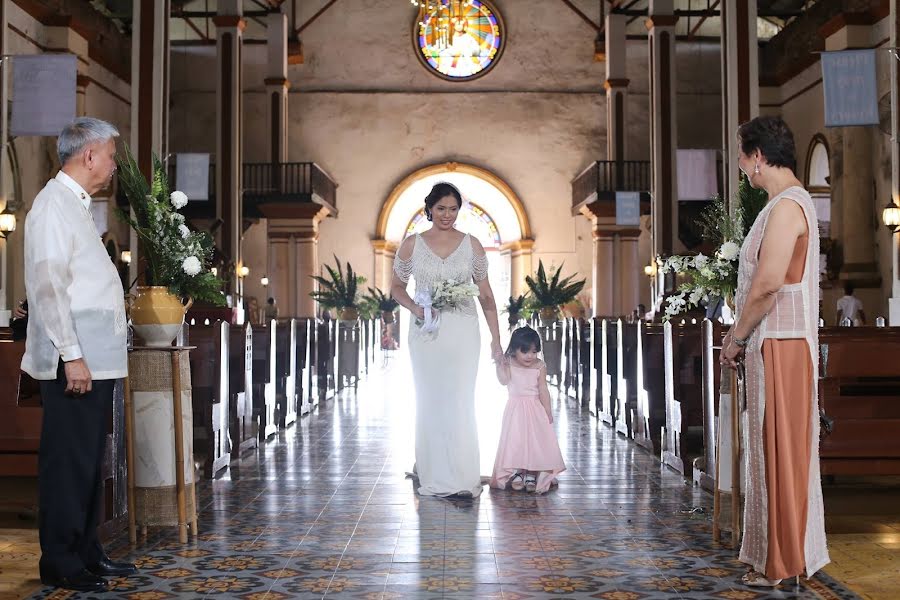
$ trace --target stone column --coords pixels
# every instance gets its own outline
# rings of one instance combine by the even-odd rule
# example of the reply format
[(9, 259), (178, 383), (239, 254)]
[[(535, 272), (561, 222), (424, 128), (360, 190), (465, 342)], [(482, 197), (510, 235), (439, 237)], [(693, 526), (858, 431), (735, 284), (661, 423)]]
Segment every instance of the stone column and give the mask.
[(650, 74), (651, 153), (652, 173), (652, 208), (653, 222), (652, 233), (654, 254), (665, 256), (673, 254), (677, 237), (677, 181), (676, 158), (677, 138), (675, 60), (675, 25), (678, 19), (674, 14), (674, 0), (650, 0), (649, 15), (646, 24), (649, 34)]
[[(139, 0), (133, 0), (131, 92), (131, 149), (142, 172), (149, 178), (152, 173), (152, 157), (154, 153), (164, 160), (168, 154), (169, 45), (169, 29), (170, 1), (143, 2)], [(132, 253), (132, 260), (129, 267), (129, 279), (134, 281), (139, 271), (139, 245), (136, 233), (130, 229), (129, 247)]]
[[(900, 205), (900, 61), (890, 61), (891, 103), (891, 113), (892, 117), (891, 126), (892, 138), (891, 149), (891, 194), (894, 202)], [(892, 296), (889, 300), (889, 326), (900, 326), (900, 247), (897, 235), (892, 235), (893, 247)], [(897, 48), (900, 43), (900, 5), (896, 2), (892, 2), (890, 6), (890, 43), (891, 47)]]
[(602, 229), (595, 226), (593, 233), (593, 264), (592, 281), (593, 287), (592, 292), (595, 317), (606, 317), (616, 315), (615, 304), (615, 285), (616, 281), (614, 267), (614, 251), (615, 233), (607, 229)]
[(265, 80), (267, 93), (270, 134), (270, 161), (274, 163), (285, 163), (288, 159), (288, 138), (287, 134), (288, 98), (289, 82), (287, 78), (288, 52), (288, 24), (287, 15), (282, 12), (272, 12), (266, 17), (267, 31), (268, 68)]
[(853, 282), (857, 287), (880, 287), (880, 277), (875, 252), (872, 212), (875, 204), (873, 195), (875, 190), (873, 167), (872, 141), (868, 130), (863, 127), (844, 127), (843, 132), (842, 218), (843, 264), (841, 268), (840, 280)]
[(87, 88), (91, 80), (88, 76), (84, 75), (78, 74), (76, 78), (76, 116), (80, 117), (83, 116), (87, 116), (86, 95)]
[(373, 287), (377, 288), (386, 294), (389, 294), (393, 272), (393, 264), (399, 245), (396, 243), (382, 239), (371, 240), (375, 258)]
[[(534, 240), (528, 239), (523, 239), (501, 245), (501, 252), (510, 252), (510, 294), (514, 297), (524, 294), (528, 290), (525, 278), (533, 273), (533, 252)], [(498, 298), (498, 304), (505, 300), (504, 298)]]
[[(226, 257), (238, 268), (242, 263), (241, 248), (242, 226), (242, 73), (242, 35), (246, 24), (242, 16), (242, 0), (218, 0), (218, 14), (214, 18), (217, 40), (216, 145), (216, 199), (217, 217), (224, 222), (219, 231), (219, 246)], [(234, 277), (233, 287), (229, 292), (235, 295), (239, 293), (238, 277)]]
[(722, 28), (722, 51), (721, 65), (722, 69), (723, 129), (723, 186), (727, 202), (731, 203), (737, 191), (740, 173), (737, 163), (738, 147), (736, 132), (739, 125), (759, 115), (759, 90), (757, 28), (757, 8), (755, 0), (726, 0), (720, 4)]
[(618, 249), (617, 254), (618, 258), (616, 271), (619, 293), (617, 315), (628, 315), (635, 309), (640, 302), (640, 286), (643, 274), (643, 269), (639, 259), (639, 245), (640, 229), (622, 229), (617, 232)]
[[(629, 81), (626, 77), (627, 72), (626, 31), (626, 15), (611, 14), (606, 17), (605, 33), (606, 37), (606, 80), (605, 84), (607, 103), (607, 159), (621, 163), (626, 157), (626, 137), (627, 133), (626, 114), (627, 88)], [(617, 165), (616, 174), (622, 174), (621, 165)]]
[(270, 293), (282, 308), (281, 317), (314, 317), (316, 313), (316, 303), (309, 294), (317, 289), (315, 281), (309, 276), (319, 274), (319, 264), (317, 248), (319, 222), (328, 214), (328, 210), (314, 203), (306, 203), (296, 205), (277, 215), (267, 214), (269, 246), (268, 273), (270, 284)]

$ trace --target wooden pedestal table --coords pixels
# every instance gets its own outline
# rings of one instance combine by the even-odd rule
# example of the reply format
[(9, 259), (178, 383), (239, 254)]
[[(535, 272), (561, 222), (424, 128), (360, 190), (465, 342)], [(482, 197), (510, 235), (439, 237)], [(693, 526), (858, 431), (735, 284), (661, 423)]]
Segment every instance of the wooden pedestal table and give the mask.
[(129, 354), (129, 377), (126, 381), (126, 449), (128, 469), (129, 537), (132, 543), (136, 543), (136, 527), (139, 523), (145, 536), (148, 526), (178, 526), (180, 543), (187, 543), (189, 524), (193, 535), (197, 536), (197, 518), (195, 480), (193, 460), (193, 434), (190, 367), (188, 355), (193, 346), (175, 347), (133, 347)]

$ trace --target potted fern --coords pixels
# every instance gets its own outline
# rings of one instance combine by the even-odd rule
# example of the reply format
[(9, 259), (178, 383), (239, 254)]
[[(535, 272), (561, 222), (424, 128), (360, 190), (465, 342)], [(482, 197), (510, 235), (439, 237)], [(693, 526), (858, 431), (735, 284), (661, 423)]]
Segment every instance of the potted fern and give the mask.
[(399, 306), (397, 301), (380, 290), (376, 288), (369, 288), (370, 298), (377, 304), (377, 308), (381, 311), (382, 319), (383, 323), (388, 324), (393, 323), (395, 319), (395, 312)]
[(523, 313), (525, 309), (527, 297), (524, 293), (516, 297), (510, 296), (504, 312), (508, 313), (508, 321), (510, 330), (514, 329), (515, 327), (523, 317)]
[(337, 311), (339, 320), (350, 321), (356, 321), (359, 317), (359, 311), (358, 304), (360, 300), (358, 292), (359, 284), (366, 280), (355, 273), (348, 261), (344, 270), (340, 261), (335, 255), (336, 269), (326, 264), (325, 267), (328, 273), (328, 278), (316, 275), (311, 276), (320, 286), (319, 290), (309, 293), (323, 308), (332, 308)]
[(560, 278), (562, 265), (555, 270), (549, 278), (546, 273), (542, 261), (539, 261), (539, 266), (536, 277), (526, 276), (526, 283), (529, 287), (532, 306), (539, 311), (541, 321), (544, 326), (548, 325), (559, 319), (559, 307), (575, 300), (585, 284), (587, 280), (573, 281), (574, 274), (563, 279)]

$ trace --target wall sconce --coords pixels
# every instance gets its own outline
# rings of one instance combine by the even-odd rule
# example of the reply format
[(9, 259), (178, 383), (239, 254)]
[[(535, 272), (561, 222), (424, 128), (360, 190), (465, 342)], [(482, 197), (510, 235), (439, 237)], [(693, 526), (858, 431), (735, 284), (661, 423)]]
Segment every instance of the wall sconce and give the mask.
[(892, 233), (896, 233), (900, 232), (900, 207), (892, 199), (884, 208), (882, 214), (882, 218), (884, 225), (890, 229)]
[(0, 215), (0, 238), (6, 238), (8, 234), (16, 230), (16, 219), (15, 214), (4, 211)]
[(126, 264), (130, 264), (132, 259), (130, 250), (125, 250), (120, 253), (120, 259), (122, 263)]
[(264, 276), (263, 276), (260, 281), (260, 282), (262, 286), (266, 287), (269, 285), (269, 281), (268, 277)]
[(238, 271), (239, 277), (245, 277), (250, 274), (249, 273), (250, 271), (249, 267), (245, 266), (241, 266)]
[(655, 261), (650, 264), (645, 266), (644, 266), (643, 270), (645, 275), (649, 277), (653, 277), (657, 274), (657, 269)]

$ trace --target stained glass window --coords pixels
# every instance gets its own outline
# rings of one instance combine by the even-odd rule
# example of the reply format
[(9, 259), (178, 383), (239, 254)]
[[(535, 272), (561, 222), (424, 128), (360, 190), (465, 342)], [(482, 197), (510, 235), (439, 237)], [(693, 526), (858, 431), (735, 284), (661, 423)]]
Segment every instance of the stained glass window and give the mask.
[(421, 22), (417, 20), (415, 31), (417, 54), (424, 64), (436, 74), (445, 79), (456, 81), (470, 80), (485, 74), (497, 61), (502, 53), (505, 36), (502, 21), (493, 7), (484, 0), (439, 0), (437, 7), (427, 12)]

